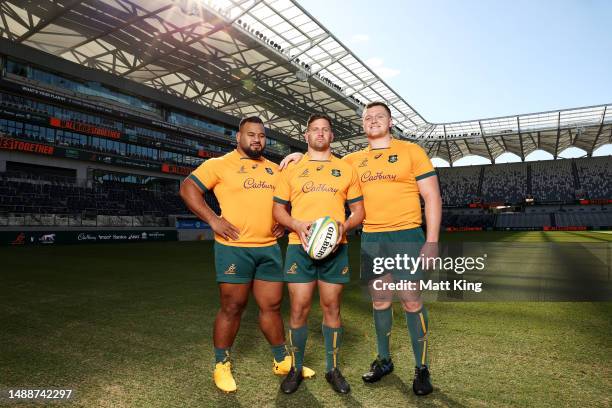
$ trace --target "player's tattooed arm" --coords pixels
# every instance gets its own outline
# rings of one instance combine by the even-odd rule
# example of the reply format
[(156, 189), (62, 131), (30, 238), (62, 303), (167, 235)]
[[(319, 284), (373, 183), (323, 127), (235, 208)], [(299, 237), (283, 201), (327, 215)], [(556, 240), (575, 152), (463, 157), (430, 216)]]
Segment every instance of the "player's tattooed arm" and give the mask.
[(303, 247), (306, 251), (310, 228), (313, 222), (306, 222), (295, 219), (290, 215), (287, 204), (275, 202), (273, 204), (273, 215), (276, 221), (280, 224), (296, 233), (299, 237)]
[(280, 162), (279, 167), (281, 171), (285, 169), (289, 164), (293, 162), (296, 163), (300, 161), (304, 155), (303, 154), (298, 152), (295, 152), (288, 155)]
[(234, 240), (239, 239), (240, 230), (222, 217), (215, 214), (205, 201), (203, 195), (204, 193), (197, 184), (190, 179), (185, 179), (181, 185), (180, 190), (180, 195), (187, 206), (195, 215), (210, 225), (212, 230), (217, 234), (227, 240)]

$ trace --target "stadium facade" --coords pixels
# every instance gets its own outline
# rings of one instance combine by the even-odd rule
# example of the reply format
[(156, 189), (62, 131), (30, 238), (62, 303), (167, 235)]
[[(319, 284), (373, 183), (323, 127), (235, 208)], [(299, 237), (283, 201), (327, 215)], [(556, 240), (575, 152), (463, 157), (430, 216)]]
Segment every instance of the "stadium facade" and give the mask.
[[(479, 155), (494, 160), (507, 151), (524, 158), (534, 150), (544, 150), (556, 157), (570, 145), (584, 149), (588, 157), (599, 147), (612, 141), (612, 105), (606, 105), (442, 124), (430, 123), (294, 1), (248, 1), (202, 2), (181, 0), (129, 1), (8, 1), (0, 3), (0, 152), (0, 228), (11, 233), (32, 230), (39, 232), (138, 227), (140, 236), (150, 228), (172, 231), (204, 227), (197, 222), (184, 217), (188, 212), (176, 194), (180, 180), (203, 161), (233, 149), (239, 118), (255, 114), (261, 116), (269, 127), (268, 158), (277, 161), (291, 151), (304, 151), (302, 136), (308, 114), (323, 111), (333, 118), (336, 137), (333, 150), (340, 155), (363, 147), (366, 142), (360, 127), (360, 115), (365, 102), (384, 99), (391, 107), (396, 137), (420, 144), (430, 156), (453, 162), (468, 155)], [(611, 158), (590, 158), (438, 169), (445, 207), (444, 224), (449, 229), (509, 229), (606, 228), (611, 226)], [(41, 235), (29, 239), (41, 243)], [(206, 198), (214, 206), (214, 195)]]

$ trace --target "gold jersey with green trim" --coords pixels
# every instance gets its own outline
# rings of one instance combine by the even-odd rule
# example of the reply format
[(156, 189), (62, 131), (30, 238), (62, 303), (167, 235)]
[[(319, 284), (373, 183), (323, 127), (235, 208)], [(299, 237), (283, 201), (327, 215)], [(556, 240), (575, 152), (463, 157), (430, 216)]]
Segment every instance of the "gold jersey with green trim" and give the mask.
[(401, 230), (418, 227), (422, 224), (421, 208), (417, 181), (432, 176), (436, 175), (433, 165), (425, 152), (421, 147), (413, 143), (392, 139), (389, 148), (375, 149), (368, 148), (345, 156), (343, 160), (351, 164), (357, 171), (364, 198), (365, 215), (363, 231), (368, 232), (380, 232)]
[(242, 156), (236, 149), (223, 156), (205, 161), (187, 177), (192, 180), (204, 191), (213, 190), (221, 209), (221, 214), (226, 220), (239, 229), (240, 233), (238, 240), (227, 240), (220, 236), (215, 234), (215, 240), (225, 245), (249, 247), (268, 246), (277, 242), (272, 232), (274, 223), (272, 212), (274, 190), (279, 172), (276, 164), (264, 158), (254, 159)]
[[(291, 203), (291, 216), (301, 221), (313, 221), (324, 216), (329, 216), (338, 221), (345, 222), (345, 203), (353, 203), (363, 199), (360, 188), (357, 173), (348, 163), (332, 155), (329, 160), (322, 161), (312, 160), (307, 153), (297, 164), (293, 164), (280, 173), (274, 194), (274, 201), (283, 204)], [(300, 244), (299, 236), (292, 232), (289, 236), (289, 244)], [(347, 242), (344, 236), (342, 242)]]

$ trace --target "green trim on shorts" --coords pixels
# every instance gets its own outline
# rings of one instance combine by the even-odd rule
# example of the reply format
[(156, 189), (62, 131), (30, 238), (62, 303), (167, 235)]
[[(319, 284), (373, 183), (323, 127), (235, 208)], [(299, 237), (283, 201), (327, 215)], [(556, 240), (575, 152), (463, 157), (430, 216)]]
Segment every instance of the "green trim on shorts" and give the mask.
[(399, 243), (404, 242), (425, 242), (425, 238), (423, 230), (420, 226), (415, 228), (394, 231), (374, 232), (363, 232), (361, 236), (361, 242), (395, 242)]
[(224, 283), (249, 283), (254, 279), (259, 280), (279, 282), (283, 282), (282, 256), (280, 248), (278, 244), (262, 247), (243, 247), (223, 245), (215, 241), (214, 247), (216, 278), (217, 282)]
[(348, 244), (341, 244), (335, 252), (322, 260), (314, 260), (309, 256), (300, 244), (289, 244), (287, 247), (284, 270), (283, 270), (285, 282), (292, 283), (306, 283), (318, 280), (330, 283), (344, 284), (350, 282), (350, 270), (348, 256)]

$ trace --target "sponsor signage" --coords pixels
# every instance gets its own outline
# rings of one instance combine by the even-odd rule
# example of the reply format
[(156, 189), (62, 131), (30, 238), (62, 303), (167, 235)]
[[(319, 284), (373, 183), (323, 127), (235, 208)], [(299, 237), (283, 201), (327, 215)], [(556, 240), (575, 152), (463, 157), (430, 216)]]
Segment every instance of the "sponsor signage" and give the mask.
[(0, 245), (22, 246), (23, 245), (44, 245), (67, 244), (82, 244), (118, 242), (138, 242), (161, 241), (177, 241), (177, 230), (103, 230), (95, 231), (91, 230), (89, 231), (26, 231), (0, 232)]
[(62, 120), (58, 118), (50, 117), (49, 123), (51, 126), (59, 128), (72, 130), (78, 132), (117, 140), (121, 138), (121, 132), (113, 129), (103, 128), (88, 124), (75, 121), (67, 120)]
[(188, 175), (192, 172), (194, 168), (181, 166), (170, 164), (165, 163), (161, 165), (161, 170), (163, 173), (174, 174), (183, 175), (187, 176)]
[(210, 228), (209, 224), (199, 220), (177, 220), (176, 223), (176, 227), (179, 229), (210, 229)]
[(54, 155), (55, 146), (53, 146), (37, 143), (24, 141), (0, 136), (0, 149), (33, 153), (45, 155)]

